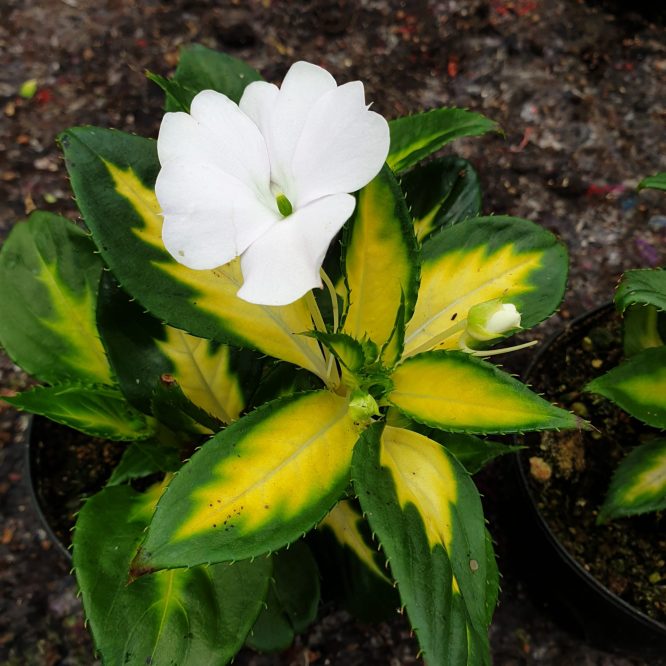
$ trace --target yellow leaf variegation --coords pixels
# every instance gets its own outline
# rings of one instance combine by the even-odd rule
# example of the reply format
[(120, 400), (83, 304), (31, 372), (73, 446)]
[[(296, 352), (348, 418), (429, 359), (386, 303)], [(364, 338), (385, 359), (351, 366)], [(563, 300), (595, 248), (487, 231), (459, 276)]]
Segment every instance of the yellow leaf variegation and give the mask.
[(355, 214), (346, 232), (344, 262), (345, 281), (349, 290), (348, 307), (342, 330), (359, 341), (368, 338), (381, 347), (389, 340), (395, 325), (397, 312), (404, 298), (406, 311), (410, 314), (414, 306), (418, 281), (418, 262), (416, 241), (404, 198), (392, 173), (386, 166), (376, 178), (360, 191)]
[(578, 425), (575, 416), (550, 404), (521, 383), (492, 364), (461, 352), (436, 351), (420, 354), (405, 361), (395, 369), (391, 377), (393, 388), (387, 399), (410, 418), (435, 428), (455, 432), (465, 432), (478, 434), (511, 432), (563, 427), (570, 428)]
[(173, 374), (186, 397), (193, 403), (224, 423), (229, 423), (237, 419), (245, 404), (245, 400), (238, 376), (231, 371), (231, 351), (229, 347), (187, 334), (183, 331), (169, 326), (165, 327), (166, 337), (164, 341), (157, 340), (156, 345), (173, 364), (174, 368)]
[[(154, 141), (94, 128), (74, 128), (59, 137), (71, 172), (72, 184), (82, 211), (102, 254), (122, 285), (157, 317), (194, 335), (251, 348), (301, 366), (322, 377), (326, 377), (326, 366), (319, 347), (315, 341), (299, 334), (314, 328), (304, 298), (286, 307), (251, 305), (235, 295), (243, 282), (238, 260), (212, 270), (192, 270), (176, 262), (165, 250), (161, 238), (162, 218), (153, 187), (159, 166)], [(106, 180), (109, 197), (103, 206), (96, 194)]]
[(75, 382), (95, 383), (109, 385), (114, 383), (108, 360), (99, 338), (95, 317), (98, 284), (103, 265), (89, 237), (69, 220), (49, 213), (35, 211), (27, 221), (17, 224), (4, 244), (0, 256), (0, 299), (3, 303), (0, 318), (0, 342), (12, 359), (37, 378), (48, 383)]
[(496, 575), (486, 537), (480, 499), (474, 485), (463, 467), (440, 445), (424, 436), (404, 429), (376, 424), (364, 432), (355, 451), (353, 463), (354, 486), (371, 527), (380, 539), (403, 602), (417, 635), (427, 663), (449, 666), (489, 664), (487, 627), (489, 620), (488, 605), (495, 603), (492, 585), (488, 578)]
[(457, 483), (450, 457), (445, 454), (443, 448), (422, 435), (408, 430), (386, 426), (383, 433), (380, 457), (380, 464), (391, 472), (394, 481), (399, 502), (403, 509), (410, 503), (422, 510), (425, 532), (431, 548), (438, 544), (449, 550), (453, 539), (451, 509), (455, 506), (457, 498)]
[(259, 555), (283, 546), (314, 526), (332, 506), (348, 484), (352, 451), (360, 429), (350, 414), (348, 401), (327, 391), (318, 391), (286, 397), (259, 408), (220, 433), (200, 449), (169, 486), (159, 505), (134, 569), (138, 571), (194, 565), (198, 563), (226, 561)]
[(424, 243), (422, 250), (421, 281), (415, 310), (405, 332), (404, 355), (408, 356), (433, 349), (455, 349), (464, 330), (464, 323), (471, 307), (490, 300), (500, 298), (515, 305), (523, 317), (523, 326), (527, 328), (537, 323), (552, 313), (561, 300), (566, 280), (566, 251), (552, 234), (525, 220), (497, 216), (471, 219), (437, 232)]
[(349, 500), (341, 500), (321, 522), (319, 528), (326, 528), (330, 529), (339, 545), (350, 549), (363, 564), (379, 578), (390, 584), (390, 581), (375, 560), (376, 551), (370, 548), (364, 539), (359, 529), (359, 523), (364, 519), (354, 508)]

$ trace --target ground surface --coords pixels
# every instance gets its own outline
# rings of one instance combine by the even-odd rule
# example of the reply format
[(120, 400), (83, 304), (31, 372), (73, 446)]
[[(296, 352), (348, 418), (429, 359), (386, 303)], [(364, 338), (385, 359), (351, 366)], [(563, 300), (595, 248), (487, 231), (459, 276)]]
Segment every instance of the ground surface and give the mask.
[[(484, 181), (486, 210), (528, 217), (556, 232), (567, 244), (572, 255), (571, 286), (561, 314), (545, 330), (611, 297), (613, 286), (624, 268), (662, 265), (666, 258), (666, 200), (654, 193), (635, 194), (634, 187), (641, 177), (666, 168), (666, 28), (657, 3), (588, 3), (571, 0), (460, 0), (399, 2), (383, 0), (246, 1), (242, 2), (127, 0), (0, 0), (0, 241), (15, 221), (37, 206), (77, 218), (54, 138), (66, 126), (89, 123), (155, 137), (160, 117), (161, 95), (142, 75), (145, 68), (167, 75), (174, 68), (179, 45), (197, 41), (249, 60), (268, 80), (279, 81), (292, 61), (303, 58), (324, 65), (341, 81), (362, 78), (374, 109), (390, 117), (440, 105), (466, 106), (500, 121), (507, 135), (460, 142), (456, 150), (473, 161)], [(26, 421), (0, 406), (0, 663), (81, 665), (95, 663), (68, 567), (47, 539), (30, 504), (24, 478), (22, 436)], [(491, 472), (481, 480), (505, 578), (501, 601), (491, 633), (495, 664), (514, 664), (639, 666), (648, 662), (597, 651), (553, 623), (530, 599), (512, 562), (510, 545), (502, 542), (500, 501), (503, 476)], [(341, 612), (327, 616), (287, 654), (272, 659), (243, 654), (241, 664), (418, 664), (406, 624), (400, 620), (374, 628), (357, 624)], [(26, 378), (4, 357), (0, 359), (0, 386), (5, 389), (21, 388)], [(38, 81), (38, 93), (29, 101), (17, 97), (19, 86), (32, 77)]]

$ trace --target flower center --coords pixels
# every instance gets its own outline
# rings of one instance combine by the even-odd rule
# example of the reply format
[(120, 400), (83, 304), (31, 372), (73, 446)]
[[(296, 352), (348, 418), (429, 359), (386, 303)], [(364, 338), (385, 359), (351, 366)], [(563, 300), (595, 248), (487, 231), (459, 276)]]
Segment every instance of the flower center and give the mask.
[(284, 194), (281, 193), (276, 196), (276, 201), (278, 209), (280, 213), (284, 218), (292, 214), (293, 210), (292, 204), (289, 200)]

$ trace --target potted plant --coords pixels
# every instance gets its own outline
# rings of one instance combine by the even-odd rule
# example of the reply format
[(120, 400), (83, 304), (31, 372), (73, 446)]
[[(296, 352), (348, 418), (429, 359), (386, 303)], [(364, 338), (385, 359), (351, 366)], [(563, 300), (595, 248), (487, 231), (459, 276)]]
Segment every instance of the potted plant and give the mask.
[(242, 62), (200, 47), (185, 48), (173, 79), (148, 75), (166, 91), (166, 113), (157, 141), (94, 127), (69, 128), (58, 137), (86, 230), (56, 215), (37, 212), (16, 226), (0, 252), (0, 341), (9, 355), (41, 384), (7, 402), (95, 437), (122, 442), (124, 450), (106, 485), (89, 497), (78, 514), (73, 541), (73, 563), (94, 642), (105, 664), (224, 664), (246, 643), (260, 650), (281, 649), (314, 618), (320, 595), (314, 529), (346, 556), (354, 561), (353, 591), (382, 589), (391, 601), (395, 584), (428, 664), (489, 664), (487, 631), (498, 595), (498, 573), (478, 494), (469, 472), (510, 448), (484, 441), (486, 434), (581, 427), (582, 419), (551, 404), (486, 359), (496, 342), (551, 315), (562, 299), (567, 269), (566, 251), (553, 235), (528, 221), (502, 216), (480, 217), (480, 196), (473, 168), (455, 156), (419, 164), (452, 140), (497, 129), (491, 121), (465, 110), (443, 108), (390, 121), (368, 110), (359, 81), (339, 86), (327, 71), (307, 63), (293, 64), (279, 89)]
[[(527, 494), (528, 518), (537, 525), (537, 561), (553, 572), (549, 583), (537, 574), (540, 585), (549, 587), (594, 642), (652, 656), (663, 656), (666, 646), (666, 572), (663, 557), (666, 538), (663, 510), (666, 505), (666, 443), (660, 432), (666, 425), (666, 348), (664, 344), (663, 312), (666, 305), (666, 274), (662, 269), (630, 270), (623, 275), (615, 295), (616, 314), (609, 305), (580, 318), (542, 350), (525, 377), (547, 396), (590, 420), (594, 430), (570, 434), (548, 434), (527, 440), (531, 447), (519, 455), (519, 471)], [(665, 175), (660, 174), (642, 181), (638, 188), (652, 187), (664, 189)]]

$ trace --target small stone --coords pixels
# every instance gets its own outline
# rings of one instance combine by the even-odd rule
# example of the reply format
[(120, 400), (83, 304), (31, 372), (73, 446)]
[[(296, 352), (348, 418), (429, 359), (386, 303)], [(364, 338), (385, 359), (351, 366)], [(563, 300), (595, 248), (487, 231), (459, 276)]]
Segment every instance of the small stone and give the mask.
[(602, 367), (603, 363), (604, 362), (600, 359), (593, 359), (591, 362), (592, 367), (596, 369), (598, 369)]
[(662, 578), (659, 572), (654, 572), (648, 577), (648, 581), (652, 584), (656, 584), (660, 582)]
[(552, 477), (552, 469), (551, 465), (541, 458), (535, 456), (529, 458), (530, 468), (530, 475), (539, 482), (546, 482)]

